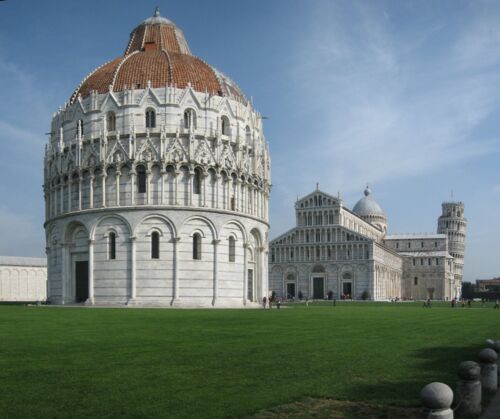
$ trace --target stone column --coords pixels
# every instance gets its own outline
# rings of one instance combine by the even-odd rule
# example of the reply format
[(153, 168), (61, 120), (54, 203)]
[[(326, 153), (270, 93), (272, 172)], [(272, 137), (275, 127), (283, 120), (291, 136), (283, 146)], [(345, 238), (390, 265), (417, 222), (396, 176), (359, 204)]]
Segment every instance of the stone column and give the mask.
[(131, 249), (131, 290), (129, 304), (132, 300), (132, 303), (136, 298), (136, 239), (135, 235), (130, 237)]
[(175, 237), (171, 240), (173, 241), (174, 251), (174, 262), (173, 260), (174, 268), (174, 275), (173, 294), (173, 298), (172, 305), (177, 301), (179, 300), (179, 266), (178, 253), (178, 249), (180, 238), (181, 237)]
[(246, 182), (243, 182), (242, 180), (241, 185), (240, 191), (241, 195), (241, 212), (245, 213), (247, 212), (246, 203), (247, 202), (246, 197), (246, 191), (245, 193), (246, 187)]
[(61, 179), (60, 190), (60, 214), (63, 214), (64, 212), (64, 185)]
[(486, 348), (479, 352), (479, 358), (481, 370), (481, 380), (482, 388), (487, 392), (491, 393), (495, 393), (497, 389), (497, 355), (494, 350), (490, 348)]
[(218, 172), (217, 171), (215, 178), (215, 200), (213, 203), (214, 208), (218, 209), (220, 208), (220, 204), (219, 191), (220, 190), (219, 185), (221, 177), (220, 173)]
[(178, 179), (180, 172), (181, 171), (175, 170), (174, 173), (174, 205), (178, 205), (179, 204), (178, 199)]
[(477, 417), (481, 412), (481, 392), (480, 371), (480, 367), (476, 362), (470, 361), (465, 361), (460, 364), (458, 371), (459, 380), (456, 389), (456, 397), (458, 401), (458, 404), (455, 411), (460, 417)]
[(83, 178), (80, 173), (78, 180), (78, 210), (81, 211), (82, 209), (82, 184)]
[(152, 173), (150, 169), (146, 170), (146, 203), (147, 205), (151, 205), (151, 173)]
[(107, 175), (104, 168), (103, 167), (102, 178), (102, 193), (101, 191), (102, 199), (102, 206), (103, 208), (106, 207), (106, 181)]
[(445, 384), (437, 382), (433, 382), (425, 386), (422, 390), (420, 394), (423, 405), (423, 409), (422, 412), (425, 418), (430, 419), (454, 419), (454, 414), (451, 406), (453, 399), (453, 391)]
[(202, 177), (202, 206), (204, 207), (208, 206), (206, 204), (206, 188), (207, 178), (209, 178), (209, 174), (207, 173), (203, 173), (201, 177)]
[(239, 201), (240, 199), (240, 192), (241, 186), (240, 188), (241, 179), (237, 178), (235, 184), (235, 191), (234, 198), (235, 204), (234, 209), (235, 211), (239, 211), (239, 207), (240, 205)]
[(89, 178), (89, 208), (91, 208), (91, 210), (94, 206), (94, 189), (93, 187), (94, 177), (92, 174)]
[(162, 168), (160, 175), (161, 186), (160, 191), (161, 196), (160, 197), (160, 204), (163, 205), (164, 205), (165, 198), (164, 200), (165, 190), (165, 186), (166, 174), (167, 172)]
[(68, 180), (68, 208), (67, 212), (71, 212), (72, 208), (72, 183), (73, 181), (71, 177), (69, 177)]
[(248, 267), (247, 252), (248, 244), (244, 242), (243, 246), (244, 254), (244, 262), (243, 283), (243, 304), (246, 305), (247, 301), (247, 283)]
[(66, 297), (67, 289), (67, 244), (65, 243), (61, 243), (60, 250), (61, 248), (61, 304), (65, 304), (67, 300), (67, 295)]
[(213, 276), (214, 274), (213, 293), (213, 299), (212, 304), (214, 307), (216, 303), (218, 298), (218, 249), (218, 245), (220, 242), (220, 240), (216, 240), (214, 239), (213, 241), (214, 255)]
[(89, 239), (88, 243), (89, 247), (89, 252), (88, 275), (88, 299), (86, 303), (92, 305), (94, 304), (94, 241), (93, 239)]
[(130, 173), (131, 179), (131, 205), (134, 206), (135, 206), (136, 200), (135, 202), (136, 184), (136, 176), (137, 174), (134, 168)]
[(115, 178), (116, 185), (115, 190), (116, 188), (116, 206), (120, 206), (120, 179), (121, 173), (118, 169), (116, 172), (116, 180)]
[(190, 171), (188, 175), (188, 205), (191, 206), (193, 205), (193, 199), (192, 201), (193, 193), (193, 189), (192, 185), (194, 173)]

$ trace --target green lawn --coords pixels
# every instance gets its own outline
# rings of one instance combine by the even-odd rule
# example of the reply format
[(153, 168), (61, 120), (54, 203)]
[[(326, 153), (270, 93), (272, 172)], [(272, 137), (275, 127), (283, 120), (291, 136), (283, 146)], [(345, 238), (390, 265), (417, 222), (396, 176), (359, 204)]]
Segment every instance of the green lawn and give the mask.
[(0, 306), (0, 417), (187, 417), (192, 418), (229, 417), (251, 415), (260, 410), (310, 397), (370, 402), (400, 406), (418, 406), (420, 387), (432, 381), (442, 381), (454, 386), (456, 366), (462, 361), (475, 358), (487, 338), (500, 338), (500, 312), (491, 308), (449, 308), (448, 304), (436, 304), (430, 309), (421, 308), (421, 303), (384, 304), (339, 302), (334, 309), (330, 303), (293, 305), (279, 310), (210, 310), (106, 309)]

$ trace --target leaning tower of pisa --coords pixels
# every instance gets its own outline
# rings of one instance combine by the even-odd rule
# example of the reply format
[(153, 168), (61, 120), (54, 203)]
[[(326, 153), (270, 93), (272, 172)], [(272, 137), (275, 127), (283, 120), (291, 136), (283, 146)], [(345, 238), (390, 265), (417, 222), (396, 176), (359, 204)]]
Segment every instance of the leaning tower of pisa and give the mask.
[(464, 258), (466, 234), (467, 220), (464, 216), (464, 202), (442, 202), (442, 213), (438, 220), (438, 233), (445, 234), (448, 236), (448, 250), (450, 254), (454, 259), (454, 264), (455, 282), (457, 286), (461, 286), (463, 275)]

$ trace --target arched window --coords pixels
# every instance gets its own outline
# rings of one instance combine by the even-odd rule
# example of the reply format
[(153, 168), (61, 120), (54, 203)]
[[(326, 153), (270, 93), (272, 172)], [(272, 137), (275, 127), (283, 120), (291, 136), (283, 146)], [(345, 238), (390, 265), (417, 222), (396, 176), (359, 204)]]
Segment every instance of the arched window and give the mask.
[(194, 110), (192, 109), (186, 109), (184, 112), (184, 128), (188, 129), (191, 128), (196, 129), (196, 114)]
[(147, 180), (145, 167), (141, 165), (137, 167), (136, 172), (137, 170), (137, 181), (138, 193), (146, 193)]
[(116, 131), (116, 116), (114, 112), (111, 111), (107, 113), (107, 117), (106, 122), (108, 132), (109, 131)]
[(114, 232), (110, 232), (108, 236), (108, 259), (111, 260), (115, 260), (116, 258), (116, 235)]
[(236, 242), (234, 237), (230, 235), (229, 240), (229, 262), (235, 262), (236, 250)]
[(146, 111), (145, 117), (146, 119), (146, 128), (155, 128), (156, 126), (156, 114), (154, 110), (155, 109), (148, 108)]
[(159, 259), (160, 255), (160, 248), (159, 237), (160, 237), (158, 232), (153, 232), (151, 235), (151, 258), (154, 259)]
[(200, 194), (201, 186), (201, 171), (199, 168), (195, 168), (194, 172), (193, 181), (193, 194)]
[(193, 236), (193, 259), (197, 260), (201, 260), (201, 250), (202, 252), (201, 245), (201, 236), (199, 233), (195, 233)]
[(226, 116), (222, 116), (221, 119), (221, 131), (223, 135), (229, 135), (229, 129), (230, 127), (229, 120)]

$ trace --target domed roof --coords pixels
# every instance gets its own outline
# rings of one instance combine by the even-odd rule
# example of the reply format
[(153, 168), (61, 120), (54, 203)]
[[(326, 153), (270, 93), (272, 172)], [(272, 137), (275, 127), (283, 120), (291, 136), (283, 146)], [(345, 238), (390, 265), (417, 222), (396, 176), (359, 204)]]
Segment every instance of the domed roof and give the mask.
[(353, 210), (354, 213), (360, 216), (380, 216), (385, 217), (385, 213), (380, 206), (376, 201), (371, 194), (371, 191), (367, 185), (367, 187), (364, 192), (365, 196), (358, 201), (354, 207)]
[(83, 98), (88, 97), (93, 90), (99, 93), (105, 93), (109, 91), (117, 92), (129, 89), (143, 89), (149, 86), (153, 88), (164, 87), (168, 85), (183, 89), (189, 85), (196, 91), (207, 92), (212, 95), (224, 96), (246, 103), (246, 98), (236, 84), (226, 76), (200, 59), (192, 55), (183, 33), (173, 22), (161, 16), (157, 7), (153, 16), (145, 20), (132, 31), (124, 54), (100, 66), (86, 77), (75, 90), (70, 99), (70, 103), (74, 102), (79, 95)]

